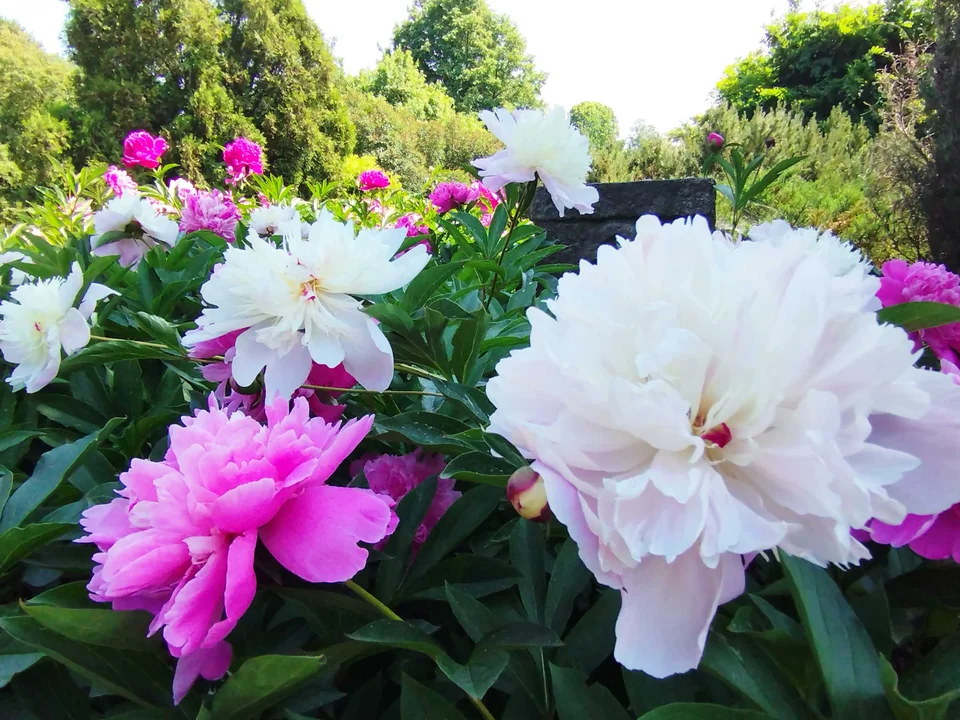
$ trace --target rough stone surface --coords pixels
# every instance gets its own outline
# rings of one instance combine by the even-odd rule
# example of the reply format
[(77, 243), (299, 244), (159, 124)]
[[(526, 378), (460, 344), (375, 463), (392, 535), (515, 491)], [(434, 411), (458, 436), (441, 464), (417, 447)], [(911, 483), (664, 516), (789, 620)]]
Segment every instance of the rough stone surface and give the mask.
[(577, 263), (581, 258), (594, 262), (598, 247), (603, 244), (614, 243), (617, 236), (634, 238), (636, 219), (645, 214), (655, 214), (664, 222), (695, 215), (703, 215), (714, 226), (716, 214), (716, 194), (713, 180), (701, 178), (687, 179), (594, 184), (600, 194), (592, 215), (581, 215), (575, 210), (567, 210), (564, 217), (560, 218), (549, 195), (542, 187), (538, 189), (530, 210), (530, 219), (546, 230), (549, 237), (556, 239), (569, 247), (551, 258), (559, 262)]

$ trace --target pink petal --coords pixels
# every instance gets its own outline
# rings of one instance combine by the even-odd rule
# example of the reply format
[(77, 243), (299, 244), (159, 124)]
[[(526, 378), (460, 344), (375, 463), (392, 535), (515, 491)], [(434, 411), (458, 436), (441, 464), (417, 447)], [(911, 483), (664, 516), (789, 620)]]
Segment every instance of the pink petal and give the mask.
[(202, 675), (206, 680), (218, 680), (227, 672), (231, 661), (232, 653), (232, 647), (227, 642), (221, 642), (209, 648), (203, 648), (189, 654), (180, 657), (177, 664), (173, 682), (173, 690), (174, 704), (178, 705), (186, 695), (198, 677)]
[(163, 635), (169, 646), (172, 653), (176, 652), (177, 656), (187, 655), (199, 649), (209, 630), (222, 617), (227, 571), (227, 553), (223, 547), (209, 556), (200, 571), (180, 589), (171, 607), (163, 617), (166, 624)]
[(254, 570), (254, 553), (257, 541), (257, 531), (250, 531), (235, 539), (228, 549), (226, 583), (224, 602), (226, 618), (212, 626), (204, 642), (204, 646), (210, 646), (221, 642), (229, 632), (233, 630), (240, 618), (250, 606), (256, 591), (256, 578)]
[(330, 486), (314, 483), (305, 488), (302, 493), (285, 504), (270, 523), (262, 528), (261, 537), (266, 547), (282, 565), (302, 578), (311, 582), (340, 582), (351, 578), (364, 567), (369, 552), (357, 546), (358, 542), (376, 543), (385, 536), (390, 520), (391, 512), (389, 506), (380, 497), (368, 490)]
[(282, 501), (276, 501), (277, 491), (276, 482), (271, 478), (266, 477), (243, 484), (226, 492), (213, 502), (211, 510), (211, 519), (221, 532), (236, 534), (256, 529), (270, 520), (276, 512)]

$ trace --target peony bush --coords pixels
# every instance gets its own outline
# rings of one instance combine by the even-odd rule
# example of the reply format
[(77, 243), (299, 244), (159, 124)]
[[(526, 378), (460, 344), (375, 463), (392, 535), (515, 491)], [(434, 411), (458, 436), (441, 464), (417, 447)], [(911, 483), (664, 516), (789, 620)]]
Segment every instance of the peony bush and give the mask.
[(728, 236), (699, 219), (638, 218), (635, 235), (572, 267), (551, 261), (560, 247), (525, 217), (541, 184), (559, 212), (591, 213), (599, 192), (584, 183), (591, 166), (587, 143), (562, 111), (501, 110), (480, 115), (504, 148), (475, 162), (476, 179), (443, 178), (414, 193), (377, 168), (344, 182), (309, 183), (307, 198), (269, 174), (262, 148), (242, 137), (224, 148), (224, 187), (198, 187), (161, 162), (168, 142), (139, 129), (128, 136), (118, 164), (70, 176), (5, 235), (0, 254), (0, 354), (0, 707), (4, 718), (557, 718), (774, 720), (950, 718), (960, 709), (960, 481), (960, 279), (943, 267), (892, 260), (880, 268), (833, 234), (771, 222)]

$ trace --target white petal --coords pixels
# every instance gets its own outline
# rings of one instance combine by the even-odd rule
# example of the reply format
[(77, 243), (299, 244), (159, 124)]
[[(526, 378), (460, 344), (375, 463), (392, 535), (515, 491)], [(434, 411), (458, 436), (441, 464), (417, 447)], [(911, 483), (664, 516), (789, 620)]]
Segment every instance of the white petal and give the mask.
[(312, 362), (309, 351), (304, 345), (297, 345), (284, 355), (272, 359), (266, 364), (265, 381), (266, 397), (268, 401), (278, 395), (285, 398), (290, 398), (298, 388), (305, 383), (312, 367)]
[(378, 391), (386, 390), (392, 381), (394, 370), (393, 353), (388, 341), (373, 319), (358, 312), (359, 318), (351, 318), (352, 330), (341, 339), (344, 351), (344, 368), (366, 389)]
[(58, 324), (59, 339), (64, 350), (69, 356), (87, 345), (90, 339), (90, 330), (85, 318), (77, 308), (70, 308)]
[(235, 354), (232, 365), (232, 372), (234, 380), (242, 387), (247, 387), (252, 384), (263, 369), (270, 363), (275, 363), (277, 359), (277, 352), (258, 342), (256, 338), (258, 328), (252, 327), (239, 335), (235, 345)]

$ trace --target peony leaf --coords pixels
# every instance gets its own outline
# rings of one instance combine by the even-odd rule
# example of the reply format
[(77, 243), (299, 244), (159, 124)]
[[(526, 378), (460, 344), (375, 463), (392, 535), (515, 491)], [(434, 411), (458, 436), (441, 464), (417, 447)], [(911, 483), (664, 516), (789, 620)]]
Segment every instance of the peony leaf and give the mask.
[(419, 652), (435, 658), (443, 652), (439, 645), (425, 632), (411, 623), (396, 620), (382, 619), (369, 624), (347, 635), (351, 639), (366, 643)]
[(472, 697), (478, 699), (482, 698), (503, 672), (509, 662), (509, 656), (506, 652), (491, 648), (477, 647), (472, 653), (466, 665), (460, 665), (444, 653), (436, 658), (437, 666), (448, 678)]
[(555, 656), (555, 662), (569, 666), (588, 674), (592, 672), (612, 653), (615, 642), (615, 623), (620, 610), (621, 601), (619, 592), (614, 590), (602, 590), (599, 598), (595, 603), (564, 636), (564, 646), (558, 649)]
[(951, 608), (960, 608), (960, 567), (952, 564), (935, 568), (924, 566), (890, 580), (886, 585), (886, 592), (891, 604), (897, 607), (918, 608), (933, 607), (939, 602)]
[(0, 573), (4, 572), (35, 550), (51, 542), (67, 532), (76, 529), (76, 525), (64, 523), (38, 523), (20, 527), (11, 527), (0, 534)]
[(462, 449), (462, 444), (449, 437), (471, 429), (466, 424), (456, 419), (434, 413), (418, 412), (409, 412), (389, 417), (378, 416), (374, 425), (374, 429), (377, 434), (390, 433), (395, 433), (418, 445), (436, 447), (451, 447), (457, 449)]
[(569, 619), (575, 599), (589, 583), (590, 574), (579, 557), (579, 553), (576, 543), (568, 538), (561, 547), (553, 566), (546, 594), (544, 619), (547, 626), (557, 633), (562, 633)]
[(485, 312), (481, 312), (472, 318), (462, 321), (453, 338), (451, 363), (453, 371), (458, 380), (468, 386), (473, 386), (479, 378), (475, 367), (480, 354), (481, 346), (486, 336), (489, 323), (489, 317)]
[(458, 711), (455, 706), (437, 693), (411, 679), (407, 674), (403, 672), (401, 682), (400, 716), (402, 720), (466, 720), (463, 714)]
[(262, 713), (290, 694), (300, 684), (320, 671), (326, 662), (324, 656), (296, 655), (264, 655), (249, 659), (228, 679), (214, 697), (210, 715), (211, 720), (251, 720), (260, 717)]
[(775, 720), (774, 717), (761, 712), (735, 709), (718, 705), (698, 703), (676, 703), (658, 708), (643, 715), (639, 720)]
[(505, 487), (510, 476), (516, 468), (505, 460), (493, 456), (488, 453), (477, 451), (471, 451), (458, 456), (451, 460), (441, 473), (441, 477), (495, 486), (501, 489)]
[(560, 638), (549, 627), (529, 622), (520, 622), (509, 624), (491, 631), (481, 638), (480, 645), (508, 650), (514, 650), (527, 648), (558, 647), (563, 644)]
[(464, 261), (430, 265), (419, 273), (407, 286), (400, 301), (403, 308), (407, 313), (412, 313), (424, 306), (433, 296), (436, 291), (443, 286), (446, 281), (464, 267)]
[(558, 666), (550, 663), (550, 673), (557, 712), (560, 720), (594, 720), (598, 718), (609, 720), (630, 720), (630, 716), (607, 689), (598, 683), (588, 687), (584, 676), (578, 671)]
[[(913, 700), (906, 698), (898, 687), (899, 679), (896, 672), (885, 657), (881, 655), (880, 660), (882, 681), (887, 698), (897, 720), (944, 720), (947, 716), (948, 708), (960, 694), (960, 687), (956, 687), (937, 697), (921, 700)], [(958, 666), (954, 663), (950, 669), (955, 675)]]
[(900, 679), (900, 692), (918, 700), (911, 702), (941, 700), (948, 697), (952, 700), (956, 699), (960, 690), (960, 635), (955, 634), (940, 640), (936, 647), (925, 657), (917, 661), (907, 674)]
[(936, 327), (960, 321), (960, 307), (936, 302), (908, 302), (886, 307), (877, 312), (878, 322), (897, 325), (909, 332)]
[(87, 693), (74, 682), (66, 668), (51, 660), (45, 660), (34, 669), (16, 676), (11, 683), (12, 690), (22, 705), (38, 718), (56, 718), (56, 720), (89, 720), (90, 716), (89, 699)]
[(43, 653), (33, 652), (26, 653), (0, 654), (0, 688), (6, 687), (17, 673), (24, 672), (35, 664), (44, 657)]
[(519, 584), (521, 597), (528, 619), (537, 622), (542, 621), (545, 591), (545, 545), (542, 527), (530, 521), (522, 521), (515, 526), (510, 538), (509, 551), (511, 563), (522, 573), (523, 577)]
[(404, 496), (396, 507), (396, 512), (399, 518), (399, 524), (387, 541), (383, 551), (387, 558), (381, 561), (377, 570), (376, 583), (377, 595), (382, 601), (390, 603), (397, 591), (408, 565), (414, 539), (422, 521), (430, 507), (437, 489), (437, 477), (433, 476), (425, 480)]
[(852, 720), (889, 720), (893, 717), (884, 696), (877, 653), (866, 631), (837, 586), (825, 571), (806, 561), (781, 553), (781, 562), (806, 634), (817, 658), (834, 716)]

